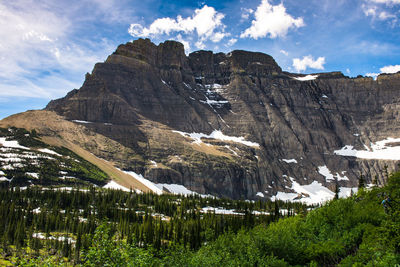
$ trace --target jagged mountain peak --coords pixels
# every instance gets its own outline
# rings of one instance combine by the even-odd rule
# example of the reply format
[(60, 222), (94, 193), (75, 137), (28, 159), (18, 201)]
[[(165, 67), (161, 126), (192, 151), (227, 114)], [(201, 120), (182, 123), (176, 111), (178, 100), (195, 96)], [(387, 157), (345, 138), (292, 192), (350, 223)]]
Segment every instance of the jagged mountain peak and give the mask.
[(356, 186), (360, 171), (365, 174), (370, 183), (377, 174), (380, 182), (384, 180), (380, 170), (386, 165), (391, 169), (395, 168), (397, 158), (376, 156), (374, 144), (389, 137), (400, 138), (398, 75), (379, 76), (377, 81), (362, 77), (351, 79), (338, 72), (303, 75), (283, 72), (271, 56), (261, 53), (236, 50), (227, 54), (208, 51), (198, 51), (185, 55), (183, 45), (171, 40), (155, 46), (149, 39), (139, 39), (119, 47), (104, 63), (98, 63), (81, 88), (60, 99), (51, 101), (46, 108), (70, 120), (89, 121), (85, 126), (131, 149), (134, 155), (124, 159), (116, 158), (115, 163), (118, 167), (133, 170), (158, 183), (181, 184), (194, 191), (236, 198), (255, 198), (259, 196), (275, 196), (278, 192), (289, 199), (306, 198), (318, 187), (333, 190), (336, 183), (345, 190)]

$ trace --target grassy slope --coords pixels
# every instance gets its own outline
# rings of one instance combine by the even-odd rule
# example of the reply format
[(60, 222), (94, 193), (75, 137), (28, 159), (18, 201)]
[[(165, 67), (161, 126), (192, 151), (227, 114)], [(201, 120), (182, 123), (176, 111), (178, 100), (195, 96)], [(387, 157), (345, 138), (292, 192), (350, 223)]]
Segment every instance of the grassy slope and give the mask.
[(120, 152), (121, 154), (125, 153), (124, 148), (118, 143), (98, 134), (93, 133), (83, 126), (77, 124), (66, 120), (52, 112), (46, 111), (28, 111), (23, 113), (13, 115), (0, 121), (0, 127), (8, 128), (12, 126), (29, 130), (35, 129), (42, 137), (42, 141), (54, 146), (64, 146), (80, 156), (98, 167), (110, 176), (114, 180), (118, 183), (128, 188), (138, 189), (145, 192), (151, 191), (149, 188), (131, 176), (126, 174), (114, 167), (112, 163), (103, 160), (84, 149), (84, 145), (87, 144), (94, 146), (99, 150), (106, 146), (114, 147), (116, 153)]

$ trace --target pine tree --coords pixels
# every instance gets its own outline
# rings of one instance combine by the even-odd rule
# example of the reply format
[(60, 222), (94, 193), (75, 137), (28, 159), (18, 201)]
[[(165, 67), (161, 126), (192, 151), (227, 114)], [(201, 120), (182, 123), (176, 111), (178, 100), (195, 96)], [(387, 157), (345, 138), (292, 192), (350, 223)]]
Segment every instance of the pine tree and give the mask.
[(360, 189), (365, 188), (365, 178), (363, 174), (361, 172), (359, 177), (358, 184), (358, 188)]
[(338, 183), (336, 180), (335, 189), (335, 194), (334, 199), (339, 199), (340, 188)]

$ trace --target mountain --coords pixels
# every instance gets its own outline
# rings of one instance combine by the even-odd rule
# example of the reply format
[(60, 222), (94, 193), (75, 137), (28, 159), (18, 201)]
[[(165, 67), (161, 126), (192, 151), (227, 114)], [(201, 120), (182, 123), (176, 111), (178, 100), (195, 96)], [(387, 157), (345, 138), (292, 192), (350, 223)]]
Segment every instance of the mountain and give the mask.
[[(275, 196), (282, 199), (316, 202), (332, 197), (334, 188), (339, 185), (343, 194), (350, 194), (350, 189), (357, 186), (360, 175), (364, 176), (368, 183), (384, 184), (386, 172), (394, 170), (399, 159), (400, 125), (400, 74), (380, 75), (376, 80), (366, 77), (349, 78), (338, 72), (303, 75), (283, 71), (271, 56), (261, 53), (236, 50), (227, 54), (208, 51), (198, 51), (185, 56), (183, 44), (173, 41), (166, 41), (157, 46), (148, 39), (140, 39), (119, 46), (105, 62), (96, 64), (91, 74), (87, 73), (83, 87), (71, 91), (63, 98), (51, 101), (44, 111), (31, 111), (5, 118), (0, 125), (23, 127), (26, 122), (41, 135), (57, 137), (61, 143), (66, 140), (123, 170), (138, 173), (156, 184), (178, 184), (198, 193), (234, 198), (255, 199)], [(66, 127), (54, 128), (50, 120), (80, 128), (78, 136)]]

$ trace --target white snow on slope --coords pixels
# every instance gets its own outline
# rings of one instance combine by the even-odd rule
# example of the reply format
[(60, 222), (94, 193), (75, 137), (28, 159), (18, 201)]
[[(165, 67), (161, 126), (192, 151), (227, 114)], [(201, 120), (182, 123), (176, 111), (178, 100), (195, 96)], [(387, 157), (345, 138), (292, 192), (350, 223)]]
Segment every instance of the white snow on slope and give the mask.
[(339, 196), (341, 198), (343, 198), (350, 197), (352, 193), (350, 192), (353, 192), (353, 194), (357, 193), (358, 189), (357, 187), (349, 188), (351, 187), (340, 187)]
[(6, 137), (0, 137), (0, 143), (3, 147), (16, 148), (22, 149), (29, 150), (30, 148), (19, 145), (18, 141), (8, 141), (7, 142)]
[(26, 175), (30, 176), (36, 179), (39, 179), (39, 174), (38, 173), (30, 172), (26, 172)]
[(235, 212), (235, 210), (233, 209), (229, 210), (217, 207), (218, 208), (210, 207), (203, 207), (201, 210), (201, 212), (206, 213), (210, 212), (211, 213), (227, 215), (243, 215), (243, 213)]
[(371, 151), (367, 150), (356, 150), (353, 146), (349, 145), (345, 146), (339, 150), (335, 150), (333, 154), (344, 156), (348, 156), (366, 159), (371, 159), (394, 160), (400, 160), (400, 146), (387, 146), (388, 144), (400, 142), (400, 138), (387, 138), (387, 139), (379, 141), (375, 143), (371, 143)]
[(210, 105), (216, 105), (221, 106), (221, 105), (229, 103), (229, 101), (223, 100), (213, 100), (206, 98), (205, 102), (204, 100), (200, 100), (200, 102)]
[(60, 156), (63, 156), (58, 153), (52, 150), (45, 148), (41, 149), (39, 149), (39, 151), (45, 153), (54, 155), (58, 156), (62, 157)]
[(92, 123), (92, 122), (80, 120), (71, 120), (74, 122), (86, 124)]
[(202, 143), (201, 138), (211, 138), (223, 141), (229, 141), (243, 144), (247, 146), (255, 147), (259, 147), (259, 144), (254, 142), (248, 141), (246, 141), (244, 137), (236, 137), (224, 135), (221, 131), (217, 130), (215, 130), (210, 134), (209, 135), (202, 133), (189, 133), (178, 131), (172, 131), (178, 133), (185, 137), (188, 137), (194, 140), (194, 143), (198, 144)]
[(298, 163), (296, 159), (283, 159), (281, 160), (287, 163)]
[(305, 81), (314, 80), (319, 76), (317, 75), (307, 75), (303, 77), (294, 77), (294, 79), (301, 81)]
[[(278, 193), (270, 199), (272, 200), (279, 200), (297, 202), (303, 202), (309, 205), (321, 203), (325, 202), (334, 198), (335, 193), (325, 187), (319, 182), (315, 181), (308, 185), (301, 185), (294, 180), (294, 178), (290, 177), (292, 184), (291, 189), (297, 193), (278, 192)], [(340, 187), (339, 197), (346, 197), (350, 196), (351, 189), (355, 193), (357, 192), (357, 188)], [(299, 196), (303, 194), (301, 198)]]
[(159, 183), (161, 184), (155, 184), (160, 190), (164, 190), (162, 189), (165, 188), (170, 192), (174, 194), (178, 194), (187, 195), (197, 194), (197, 193), (186, 188), (185, 186), (177, 184), (163, 184)]
[(342, 176), (338, 173), (335, 174), (337, 175), (333, 175), (327, 167), (326, 165), (324, 166), (320, 166), (318, 167), (318, 171), (321, 175), (325, 176), (327, 182), (330, 182), (331, 180), (335, 180), (337, 179), (339, 181), (344, 180), (348, 181), (349, 180), (347, 176), (344, 175), (345, 172), (343, 170), (342, 175), (344, 176)]
[[(64, 236), (54, 237), (55, 236), (50, 236), (47, 239), (52, 240), (65, 241), (63, 240), (67, 239), (69, 243), (75, 243), (75, 240), (69, 237), (65, 238)], [(46, 238), (45, 234), (43, 233), (33, 233), (32, 237), (35, 238), (42, 239), (46, 239)]]
[(159, 195), (160, 195), (164, 192), (162, 190), (157, 187), (154, 183), (146, 179), (140, 174), (138, 174), (132, 171), (127, 171), (121, 170), (125, 173), (130, 175), (150, 189), (150, 190)]
[(318, 172), (323, 176), (325, 176), (326, 180), (327, 181), (331, 180), (335, 180), (329, 169), (328, 170), (327, 166), (319, 166), (318, 168)]
[(120, 190), (128, 192), (131, 190), (127, 188), (121, 185), (120, 185), (114, 181), (112, 180), (106, 184), (103, 188), (110, 189)]
[(216, 84), (205, 84), (204, 87), (208, 89), (212, 89), (210, 88), (217, 89), (221, 89), (222, 87), (222, 85), (218, 84), (214, 83)]
[(264, 197), (264, 194), (261, 192), (257, 192), (256, 196), (263, 197)]

